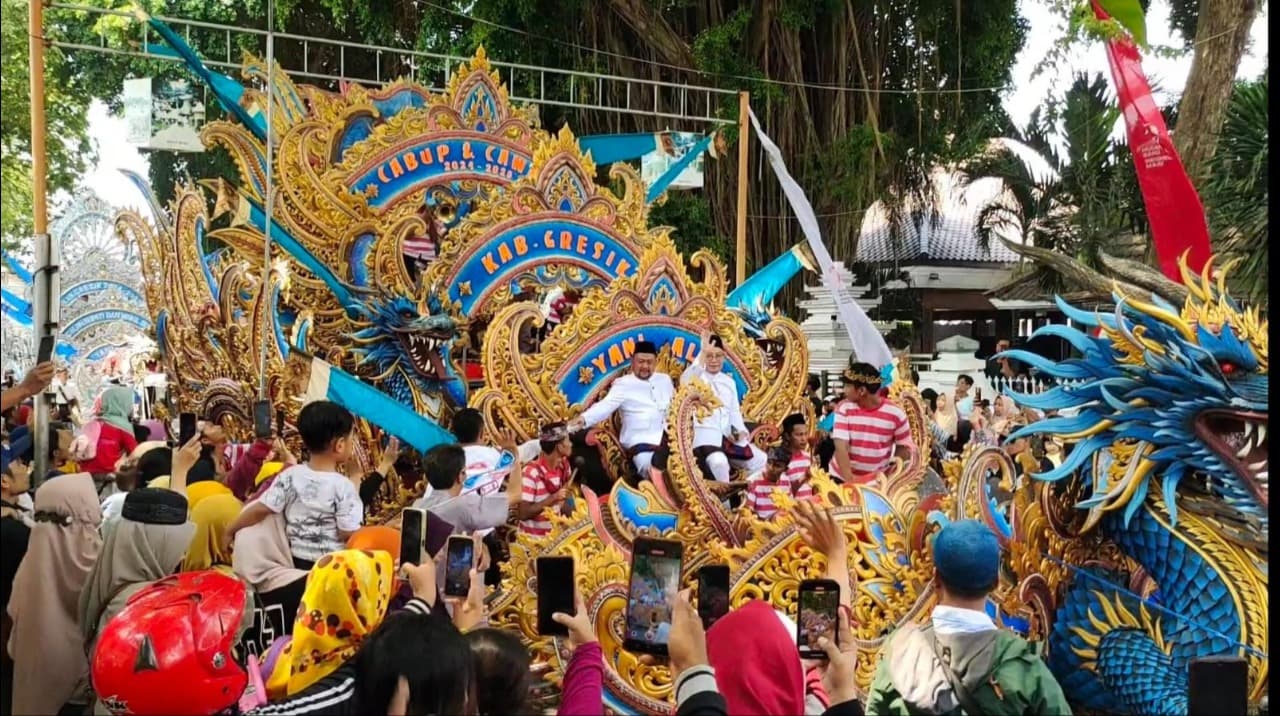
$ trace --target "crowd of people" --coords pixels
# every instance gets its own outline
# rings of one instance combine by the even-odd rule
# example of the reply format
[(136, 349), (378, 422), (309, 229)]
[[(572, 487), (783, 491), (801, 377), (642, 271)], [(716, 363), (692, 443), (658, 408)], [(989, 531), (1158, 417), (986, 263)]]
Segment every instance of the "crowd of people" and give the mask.
[[(203, 422), (189, 442), (174, 445), (166, 428), (137, 424), (128, 388), (107, 388), (79, 430), (57, 422), (49, 444), (49, 470), (31, 495), (30, 454), (14, 436), (28, 421), (19, 416), (32, 398), (43, 399), (55, 371), (42, 364), (4, 393), (8, 453), (3, 472), (4, 713), (27, 714), (137, 713), (362, 714), (509, 714), (538, 712), (532, 657), (517, 634), (489, 625), (484, 600), (512, 534), (546, 535), (552, 513), (572, 511), (577, 488), (572, 436), (619, 413), (621, 442), (640, 480), (666, 467), (665, 427), (676, 385), (656, 368), (656, 346), (639, 342), (627, 373), (577, 419), (543, 425), (537, 440), (521, 445), (509, 434), (487, 435), (479, 413), (460, 409), (450, 424), (458, 443), (433, 447), (415, 467), (424, 495), (413, 505), (427, 512), (424, 559), (418, 564), (399, 564), (401, 535), (395, 524), (369, 525), (368, 514), (388, 474), (403, 462), (395, 439), (387, 440), (372, 472), (355, 467), (355, 417), (336, 402), (306, 403), (294, 421), (303, 453), (296, 457), (278, 434), (234, 445), (219, 425)], [(902, 410), (884, 397), (878, 370), (856, 363), (844, 374), (844, 396), (825, 432), (799, 412), (783, 420), (779, 444), (767, 450), (753, 444), (719, 340), (710, 335), (680, 382), (702, 381), (721, 404), (693, 425), (699, 465), (713, 493), (766, 519), (777, 518), (779, 492), (796, 499), (791, 511), (802, 538), (827, 559), (827, 577), (840, 585), (839, 618), (813, 643), (827, 658), (808, 662), (799, 657), (795, 624), (784, 610), (761, 600), (738, 607), (704, 631), (689, 591), (656, 594), (669, 653), (677, 715), (772, 714), (948, 713), (948, 704), (983, 703), (983, 713), (1068, 713), (1060, 688), (1023, 641), (997, 628), (986, 615), (984, 598), (996, 584), (999, 550), (990, 529), (972, 521), (945, 526), (934, 540), (938, 605), (928, 627), (903, 627), (888, 640), (871, 692), (858, 691), (851, 606), (855, 588), (846, 538), (830, 513), (811, 502), (810, 473), (825, 437), (835, 445), (835, 478), (856, 483), (916, 451)], [(603, 714), (604, 660), (593, 623), (579, 594), (574, 612), (554, 616), (568, 631), (569, 658), (559, 693), (559, 714)], [(466, 597), (444, 597), (443, 547), (450, 536), (469, 536), (476, 544)], [(950, 661), (961, 681), (949, 681), (950, 669), (919, 657), (940, 644), (953, 654), (984, 653), (990, 659)], [(992, 426), (1016, 419), (996, 401)]]

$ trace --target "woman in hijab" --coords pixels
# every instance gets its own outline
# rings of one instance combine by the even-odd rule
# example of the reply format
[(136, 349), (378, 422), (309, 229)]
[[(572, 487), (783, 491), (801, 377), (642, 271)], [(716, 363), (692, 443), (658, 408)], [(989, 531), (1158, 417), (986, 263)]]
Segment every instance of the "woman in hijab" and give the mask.
[(759, 600), (752, 600), (718, 620), (707, 633), (707, 654), (721, 692), (728, 705), (727, 714), (758, 714), (762, 716), (794, 716), (814, 712), (821, 713), (821, 708), (806, 708), (806, 675), (794, 638), (794, 629), (788, 629), (786, 617), (778, 614), (769, 603)]
[(944, 391), (937, 395), (936, 408), (934, 415), (934, 420), (941, 429), (948, 435), (954, 437), (957, 432), (959, 419), (952, 396)]
[(118, 386), (107, 389), (101, 396), (100, 410), (96, 417), (100, 429), (96, 445), (96, 453), (92, 459), (81, 463), (80, 470), (94, 474), (112, 473), (122, 457), (131, 453), (138, 445), (130, 418), (133, 408), (134, 392), (127, 387)]
[[(198, 502), (191, 500), (190, 518), (196, 528), (181, 567), (181, 571), (195, 571), (217, 569), (231, 575), (231, 551), (226, 545), (225, 535), (227, 526), (238, 516), (242, 508), (242, 503), (228, 492), (224, 494), (217, 494), (203, 498)], [(187, 489), (191, 490), (206, 483), (199, 483)]]
[(104, 544), (79, 600), (79, 616), (85, 650), (91, 653), (101, 627), (122, 608), (131, 596), (153, 582), (175, 573), (183, 560), (196, 528), (189, 520), (186, 496), (173, 491), (150, 488), (139, 488), (128, 493), (123, 505), (121, 517), (107, 525), (104, 536)]
[(89, 704), (88, 665), (82, 632), (79, 627), (77, 603), (103, 546), (98, 528), (102, 515), (93, 479), (88, 473), (78, 473), (47, 481), (37, 490), (34, 503), (36, 524), (31, 533), (27, 555), (19, 565), (7, 611), (14, 623), (7, 649), (15, 659), (12, 712), (20, 714), (54, 714), (68, 702)]
[(187, 487), (187, 496), (192, 514), (203, 501), (214, 496), (232, 496), (232, 491), (225, 485), (214, 480), (203, 480), (198, 482), (190, 483)]
[(231, 559), (234, 573), (254, 589), (255, 609), (261, 612), (242, 636), (242, 643), (251, 651), (265, 655), (273, 640), (290, 634), (306, 582), (308, 571), (294, 568), (282, 514), (272, 514), (261, 522), (237, 533)]
[(383, 551), (342, 550), (323, 556), (310, 571), (290, 640), (279, 653), (266, 684), (268, 696), (273, 700), (295, 695), (335, 671), (355, 655), (364, 639), (381, 623), (389, 610), (394, 572), (393, 556)]

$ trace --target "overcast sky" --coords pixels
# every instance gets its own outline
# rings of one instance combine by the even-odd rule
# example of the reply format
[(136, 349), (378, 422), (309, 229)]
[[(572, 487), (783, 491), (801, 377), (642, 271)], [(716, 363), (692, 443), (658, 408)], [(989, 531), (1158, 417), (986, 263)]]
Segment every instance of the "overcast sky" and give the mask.
[[(1099, 43), (1074, 51), (1067, 62), (1061, 63), (1032, 80), (1032, 71), (1064, 31), (1064, 22), (1055, 17), (1043, 0), (1019, 0), (1021, 13), (1030, 21), (1030, 34), (1013, 73), (1013, 87), (1006, 93), (1004, 105), (1019, 126), (1026, 122), (1031, 113), (1055, 88), (1059, 92), (1068, 85), (1074, 72), (1108, 72), (1105, 48)], [(142, 207), (143, 203), (136, 190), (122, 178), (117, 169), (133, 169), (145, 173), (148, 164), (142, 154), (123, 141), (125, 130), (123, 119), (111, 116), (103, 104), (95, 102), (89, 113), (89, 131), (98, 148), (99, 161), (94, 171), (86, 178), (87, 185), (109, 203), (122, 207)], [(1157, 101), (1162, 105), (1182, 91), (1191, 62), (1191, 53), (1175, 59), (1144, 58), (1144, 69), (1153, 87), (1157, 87)], [(1254, 78), (1265, 69), (1267, 56), (1266, 5), (1251, 31), (1251, 47), (1240, 68), (1239, 77)], [(1153, 44), (1178, 45), (1168, 27), (1169, 6), (1166, 0), (1153, 0), (1148, 17), (1148, 36)]]

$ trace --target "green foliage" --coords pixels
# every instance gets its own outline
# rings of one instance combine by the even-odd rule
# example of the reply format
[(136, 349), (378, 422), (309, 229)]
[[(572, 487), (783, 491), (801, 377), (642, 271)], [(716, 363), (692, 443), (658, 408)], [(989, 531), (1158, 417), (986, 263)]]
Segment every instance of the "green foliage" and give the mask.
[(1229, 280), (1250, 299), (1265, 306), (1268, 299), (1269, 192), (1268, 187), (1269, 152), (1268, 131), (1268, 82), (1265, 77), (1260, 81), (1238, 84), (1234, 90), (1220, 134), (1215, 154), (1209, 163), (1207, 175), (1202, 185), (1202, 197), (1206, 206), (1213, 236), (1229, 259), (1238, 259), (1241, 263), (1230, 273)]
[[(0, 240), (7, 249), (23, 243), (32, 231), (32, 200), (30, 95), (28, 27), (28, 0), (0, 0), (0, 153)], [(50, 78), (63, 77), (65, 81), (47, 81), (44, 95), (46, 116), (47, 179), (49, 196), (60, 190), (73, 191), (80, 176), (95, 161), (95, 153), (88, 136), (86, 115), (92, 95), (84, 78), (66, 75), (67, 57), (59, 51), (47, 50), (45, 54), (46, 74)]]
[[(989, 177), (1000, 179), (1006, 192), (979, 211), (977, 226), (980, 243), (988, 246), (999, 233), (1026, 236), (1033, 245), (1071, 256), (1088, 266), (1098, 268), (1102, 252), (1114, 253), (1113, 244), (1128, 235), (1147, 231), (1145, 212), (1128, 148), (1110, 137), (1121, 115), (1110, 96), (1105, 78), (1099, 74), (1091, 78), (1078, 74), (1064, 97), (1047, 102), (1043, 115), (1038, 107), (1023, 130), (1014, 133), (1011, 139), (1039, 157), (1053, 174), (1040, 175), (1004, 141), (963, 164), (960, 171), (967, 182)], [(1057, 273), (1045, 273), (1046, 289), (1062, 289)], [(1059, 151), (1051, 137), (1061, 134), (1065, 151)]]
[(678, 249), (687, 255), (699, 250), (707, 250), (732, 265), (734, 254), (734, 241), (732, 237), (721, 236), (716, 230), (714, 219), (709, 202), (704, 194), (688, 191), (668, 191), (664, 202), (652, 207), (650, 211), (650, 227), (669, 226), (680, 228), (673, 236)]
[(1147, 45), (1145, 11), (1138, 0), (1098, 0), (1100, 6), (1113, 18), (1125, 28), (1138, 46), (1143, 47)]

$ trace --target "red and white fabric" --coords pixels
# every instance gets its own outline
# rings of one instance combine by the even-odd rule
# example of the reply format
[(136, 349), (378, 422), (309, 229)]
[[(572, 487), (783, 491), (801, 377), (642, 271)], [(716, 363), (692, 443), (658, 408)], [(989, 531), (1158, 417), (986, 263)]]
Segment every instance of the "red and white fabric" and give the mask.
[(859, 408), (856, 403), (847, 400), (837, 405), (834, 429), (832, 433), (833, 440), (846, 440), (853, 482), (863, 483), (873, 480), (876, 474), (884, 470), (891, 463), (897, 445), (913, 446), (913, 440), (905, 413), (901, 408), (886, 400), (876, 408), (868, 410)]

